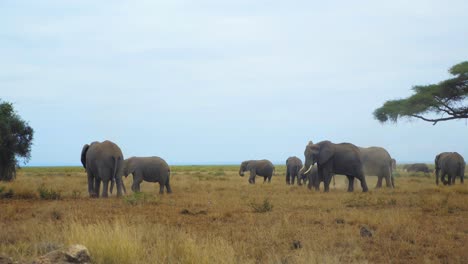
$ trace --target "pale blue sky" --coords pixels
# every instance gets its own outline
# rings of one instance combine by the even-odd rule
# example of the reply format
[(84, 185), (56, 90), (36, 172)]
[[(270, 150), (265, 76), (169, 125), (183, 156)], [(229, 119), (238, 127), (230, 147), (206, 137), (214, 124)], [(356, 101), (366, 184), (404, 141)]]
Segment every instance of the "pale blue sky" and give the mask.
[(434, 83), (449, 77), (447, 68), (468, 58), (468, 1), (252, 1), (248, 0), (154, 1), (66, 1), (53, 0), (35, 1), (1, 0), (0, 5), (0, 98), (14, 103), (18, 112), (36, 131), (30, 165), (78, 165), (82, 145), (97, 140), (111, 139), (121, 147), (126, 157), (155, 155), (163, 157), (171, 164), (235, 163), (248, 159), (266, 158), (282, 164), (288, 156), (296, 155), (303, 159), (303, 150), (309, 140), (318, 141), (351, 142), (361, 146), (383, 146), (399, 161), (432, 161), (436, 154), (443, 151), (458, 151), (468, 159), (467, 126), (466, 121), (454, 121), (433, 125), (420, 121), (382, 125), (372, 118), (372, 112), (386, 100), (409, 96), (412, 85)]

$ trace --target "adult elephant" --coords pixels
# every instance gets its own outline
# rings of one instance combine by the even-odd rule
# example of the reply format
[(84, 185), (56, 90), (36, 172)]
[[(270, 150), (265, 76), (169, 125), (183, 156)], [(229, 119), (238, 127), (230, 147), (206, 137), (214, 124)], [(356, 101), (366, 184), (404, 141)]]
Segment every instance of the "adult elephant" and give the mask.
[(382, 179), (385, 178), (387, 187), (391, 188), (395, 187), (394, 183), (394, 179), (392, 171), (392, 159), (389, 153), (383, 147), (368, 147), (367, 148), (359, 147), (361, 154), (361, 158), (364, 170), (365, 176), (374, 175), (378, 177), (376, 188), (382, 187)]
[(124, 161), (123, 172), (123, 176), (127, 177), (130, 173), (133, 177), (132, 190), (134, 192), (140, 192), (140, 185), (142, 181), (153, 182), (158, 182), (160, 187), (159, 193), (162, 194), (164, 193), (164, 187), (166, 187), (166, 193), (173, 193), (170, 184), (170, 170), (169, 166), (166, 161), (159, 157), (154, 156), (152, 157), (132, 157)]
[(122, 190), (124, 188), (121, 176), (123, 161), (123, 155), (121, 149), (113, 142), (107, 140), (103, 142), (93, 142), (90, 144), (85, 144), (82, 149), (81, 156), (81, 161), (83, 166), (86, 170), (88, 179), (88, 190), (90, 197), (99, 197), (101, 180), (103, 182), (102, 197), (108, 197), (108, 185), (111, 180), (112, 184), (114, 180), (117, 184), (117, 196), (122, 196)]
[(273, 174), (275, 168), (273, 164), (268, 160), (264, 159), (260, 160), (250, 160), (244, 161), (242, 162), (240, 167), (239, 174), (240, 176), (244, 176), (244, 171), (248, 171), (250, 172), (249, 183), (254, 184), (255, 184), (255, 179), (256, 175), (263, 176), (264, 178), (264, 184), (268, 178), (268, 182), (271, 182), (271, 178)]
[(302, 161), (297, 157), (295, 156), (291, 156), (293, 157), (289, 157), (286, 161), (286, 184), (290, 184), (294, 185), (295, 179), (297, 176), (297, 181), (298, 185), (302, 185), (301, 180), (302, 180), (299, 175), (299, 172), (303, 165)]
[[(437, 155), (435, 159), (436, 183), (438, 186), (439, 182), (439, 176), (441, 176), (441, 180), (444, 185), (451, 185), (455, 183), (455, 178), (459, 175), (461, 183), (464, 183), (464, 179), (465, 163), (464, 159), (459, 153), (455, 152), (444, 152)], [(447, 174), (448, 176), (448, 181), (444, 179)]]
[[(360, 180), (363, 192), (367, 192), (368, 189), (363, 170), (361, 159), (361, 154), (359, 150), (355, 145), (348, 143), (342, 143), (336, 144), (329, 141), (324, 141), (314, 144), (311, 140), (306, 147), (304, 152), (305, 160), (305, 166), (301, 169), (301, 173), (305, 168), (309, 168), (303, 173), (306, 174), (312, 169), (313, 165), (317, 163), (318, 175), (318, 179), (324, 181), (324, 191), (328, 192), (331, 179), (334, 174), (339, 174), (346, 175), (348, 179), (348, 191), (351, 192), (354, 190), (354, 177)], [(318, 187), (316, 184), (316, 190)]]

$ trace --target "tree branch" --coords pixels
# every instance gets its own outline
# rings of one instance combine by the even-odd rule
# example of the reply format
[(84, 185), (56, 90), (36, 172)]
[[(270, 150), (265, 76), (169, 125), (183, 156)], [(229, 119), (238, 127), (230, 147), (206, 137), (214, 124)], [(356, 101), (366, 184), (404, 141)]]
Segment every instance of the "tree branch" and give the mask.
[(423, 120), (429, 122), (433, 122), (433, 125), (437, 124), (437, 122), (444, 121), (453, 120), (455, 119), (468, 118), (468, 114), (453, 116), (444, 118), (440, 118), (432, 119), (424, 117), (419, 115), (413, 114), (409, 115), (409, 116)]

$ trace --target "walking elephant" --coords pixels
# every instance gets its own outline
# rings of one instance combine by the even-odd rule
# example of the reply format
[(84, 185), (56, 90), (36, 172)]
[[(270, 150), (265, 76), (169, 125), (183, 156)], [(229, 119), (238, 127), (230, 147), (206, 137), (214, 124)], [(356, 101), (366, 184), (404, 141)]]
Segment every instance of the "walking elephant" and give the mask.
[(385, 178), (386, 182), (386, 186), (390, 188), (395, 188), (394, 181), (392, 165), (392, 159), (389, 153), (384, 148), (380, 147), (366, 147), (368, 148), (359, 147), (361, 154), (361, 158), (365, 175), (367, 176), (374, 175), (378, 177), (376, 188), (382, 187), (382, 179)]
[(268, 160), (265, 159), (261, 160), (249, 160), (242, 162), (240, 167), (239, 174), (240, 176), (244, 176), (244, 171), (248, 171), (250, 172), (249, 183), (251, 184), (255, 184), (255, 179), (256, 175), (263, 176), (264, 178), (264, 184), (268, 178), (268, 182), (271, 182), (271, 178), (273, 174), (275, 168), (274, 165)]
[(107, 140), (103, 142), (94, 142), (84, 145), (81, 154), (81, 161), (83, 166), (86, 170), (88, 179), (88, 190), (90, 197), (99, 197), (100, 185), (102, 180), (103, 184), (102, 197), (108, 197), (108, 185), (110, 181), (112, 185), (114, 181), (117, 183), (117, 196), (122, 196), (122, 189), (124, 188), (121, 176), (123, 161), (123, 155), (121, 149), (113, 142)]
[(295, 156), (291, 156), (293, 157), (289, 157), (286, 161), (286, 184), (290, 184), (294, 185), (295, 179), (297, 176), (297, 181), (298, 185), (302, 185), (301, 181), (302, 179), (300, 178), (299, 171), (303, 166), (303, 164), (301, 160), (297, 157)]
[[(346, 175), (349, 183), (348, 187), (348, 191), (351, 192), (354, 190), (354, 177), (360, 180), (363, 192), (367, 192), (368, 188), (364, 174), (361, 159), (361, 154), (359, 150), (355, 145), (348, 143), (335, 144), (329, 141), (324, 141), (314, 144), (310, 141), (306, 147), (304, 152), (305, 160), (305, 166), (302, 168), (300, 173), (306, 174), (312, 169), (313, 165), (317, 163), (318, 175), (318, 179), (314, 184), (316, 189), (318, 189), (317, 182), (324, 181), (324, 191), (328, 192), (331, 179), (334, 174), (339, 174)], [(308, 169), (304, 172), (302, 171), (306, 168)]]
[[(455, 183), (455, 179), (458, 175), (462, 184), (464, 183), (464, 179), (465, 163), (464, 159), (459, 153), (455, 152), (444, 152), (437, 155), (435, 159), (435, 164), (436, 184), (439, 185), (439, 175), (441, 178), (441, 180), (444, 185), (451, 185)], [(448, 176), (448, 181), (444, 179), (447, 174)]]
[(159, 193), (162, 194), (164, 193), (164, 187), (166, 187), (166, 193), (173, 193), (170, 184), (170, 170), (169, 166), (166, 161), (159, 157), (154, 156), (152, 157), (132, 157), (124, 161), (123, 170), (123, 176), (127, 177), (130, 173), (133, 177), (132, 190), (134, 192), (140, 192), (140, 185), (142, 181), (153, 182), (158, 182), (160, 187)]

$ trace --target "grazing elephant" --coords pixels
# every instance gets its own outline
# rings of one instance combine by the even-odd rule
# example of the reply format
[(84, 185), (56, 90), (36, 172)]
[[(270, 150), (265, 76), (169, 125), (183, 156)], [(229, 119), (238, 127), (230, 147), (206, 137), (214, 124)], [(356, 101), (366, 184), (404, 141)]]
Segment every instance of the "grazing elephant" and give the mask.
[(271, 178), (273, 174), (275, 168), (274, 165), (268, 160), (264, 159), (262, 160), (249, 160), (242, 162), (240, 167), (239, 174), (240, 176), (244, 176), (244, 171), (248, 171), (250, 172), (249, 183), (254, 184), (255, 184), (255, 177), (256, 175), (263, 176), (264, 178), (264, 184), (268, 178), (268, 182), (271, 182)]
[(415, 163), (413, 164), (408, 164), (404, 166), (404, 169), (408, 172), (419, 172), (430, 173), (431, 171), (427, 165), (428, 164), (420, 163)]
[(374, 175), (378, 177), (376, 188), (382, 187), (382, 179), (385, 178), (386, 182), (386, 186), (390, 188), (394, 188), (394, 178), (392, 172), (392, 159), (388, 152), (384, 148), (378, 147), (371, 147), (365, 148), (359, 147), (361, 154), (361, 158), (364, 170), (365, 176)]
[[(465, 163), (464, 159), (459, 153), (455, 152), (443, 152), (436, 156), (435, 161), (436, 183), (438, 186), (439, 182), (439, 176), (441, 176), (441, 180), (444, 185), (451, 185), (455, 183), (455, 179), (458, 175), (462, 184), (464, 183), (464, 179)], [(446, 175), (448, 175), (448, 181), (444, 180)]]
[(293, 157), (289, 157), (286, 161), (286, 182), (288, 185), (290, 184), (294, 185), (295, 178), (297, 177), (297, 179), (298, 185), (302, 185), (300, 176), (299, 175), (299, 170), (303, 167), (303, 163), (302, 162), (298, 157), (294, 156)]
[[(346, 175), (349, 181), (348, 191), (352, 192), (354, 188), (354, 177), (360, 180), (363, 192), (367, 192), (368, 189), (363, 170), (361, 159), (361, 154), (359, 150), (355, 145), (348, 143), (335, 144), (329, 141), (324, 141), (314, 144), (310, 141), (306, 147), (304, 152), (305, 160), (305, 165), (301, 170), (301, 175), (305, 168), (309, 168), (303, 174), (307, 174), (312, 168), (315, 163), (317, 163), (318, 171), (318, 180), (314, 184), (323, 180), (324, 184), (324, 191), (328, 192), (331, 179), (334, 174), (339, 174)], [(316, 184), (315, 186), (316, 190), (318, 187)]]
[(103, 184), (102, 197), (108, 197), (108, 185), (110, 180), (113, 185), (114, 180), (117, 184), (117, 196), (122, 196), (122, 190), (124, 188), (121, 176), (123, 161), (123, 155), (121, 149), (113, 142), (107, 140), (103, 142), (92, 142), (90, 145), (86, 144), (83, 147), (81, 154), (81, 161), (83, 166), (86, 170), (88, 178), (88, 190), (90, 197), (99, 197), (100, 185), (102, 180)]
[(159, 193), (162, 194), (164, 193), (164, 187), (166, 187), (166, 193), (172, 193), (170, 185), (170, 170), (169, 166), (166, 161), (159, 157), (132, 157), (125, 160), (123, 168), (123, 174), (126, 178), (131, 173), (133, 177), (132, 192), (140, 192), (140, 185), (142, 181), (153, 182), (158, 182), (160, 187)]

